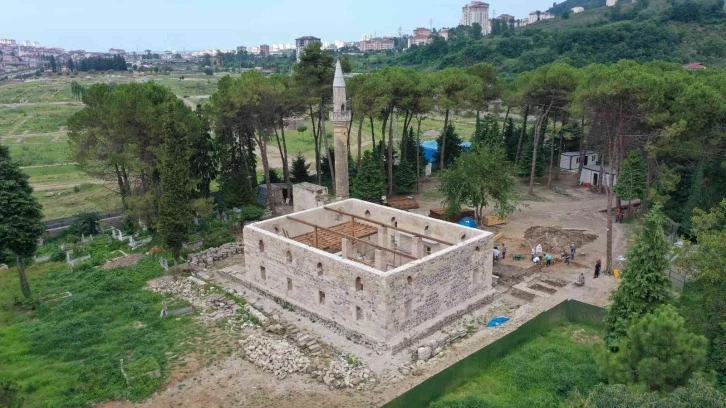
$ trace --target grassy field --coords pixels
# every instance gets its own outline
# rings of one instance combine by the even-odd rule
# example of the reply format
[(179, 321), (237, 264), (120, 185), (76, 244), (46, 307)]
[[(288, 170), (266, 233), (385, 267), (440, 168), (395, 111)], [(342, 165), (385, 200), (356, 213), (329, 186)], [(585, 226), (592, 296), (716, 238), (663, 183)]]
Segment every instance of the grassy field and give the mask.
[(102, 185), (85, 184), (81, 184), (76, 188), (66, 188), (53, 191), (53, 196), (47, 196), (47, 192), (35, 192), (33, 195), (43, 207), (43, 215), (46, 220), (70, 217), (82, 212), (109, 212), (121, 209), (121, 201), (118, 194)]
[[(28, 273), (35, 303), (22, 303), (15, 269), (0, 275), (0, 379), (14, 382), (27, 407), (56, 407), (87, 406), (90, 402), (117, 399), (141, 400), (151, 394), (167, 376), (171, 366), (182, 355), (195, 349), (191, 338), (203, 338), (205, 332), (193, 317), (159, 319), (163, 296), (144, 289), (147, 280), (164, 274), (157, 259), (147, 257), (134, 267), (111, 270), (81, 266), (71, 273), (64, 261), (29, 266)], [(91, 255), (93, 260), (102, 263), (120, 243), (105, 236), (97, 238), (82, 251)], [(127, 373), (134, 378), (129, 388), (120, 370), (119, 362), (123, 358)], [(144, 374), (159, 369), (163, 377), (153, 379)], [(182, 301), (172, 300), (173, 307), (185, 305)], [(46, 247), (58, 244), (52, 241)], [(72, 295), (63, 298), (64, 292)]]
[(476, 377), (468, 383), (433, 403), (430, 408), (446, 408), (463, 406), (462, 401), (480, 401), (480, 405), (471, 404), (465, 406), (498, 407), (544, 408), (560, 406), (575, 389), (585, 394), (600, 381), (593, 355), (593, 343), (599, 339), (599, 331), (586, 326), (567, 324), (553, 330), (547, 334), (516, 349), (484, 370)]
[(37, 134), (58, 132), (63, 127), (65, 127), (67, 119), (74, 113), (82, 109), (82, 106), (71, 103), (59, 105), (37, 105), (23, 106), (15, 108), (5, 107), (0, 107), (0, 136), (24, 135), (24, 133)]

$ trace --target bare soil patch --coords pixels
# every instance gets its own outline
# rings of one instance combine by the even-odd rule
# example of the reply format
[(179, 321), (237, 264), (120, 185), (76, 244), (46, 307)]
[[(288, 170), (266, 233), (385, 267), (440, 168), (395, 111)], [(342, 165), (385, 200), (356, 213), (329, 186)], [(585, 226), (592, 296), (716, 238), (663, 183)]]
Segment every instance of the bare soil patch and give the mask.
[(110, 260), (101, 267), (104, 269), (110, 269), (124, 267), (129, 267), (134, 266), (143, 258), (143, 254), (131, 254), (114, 260)]
[(524, 238), (534, 246), (541, 244), (545, 252), (550, 252), (559, 253), (564, 250), (568, 250), (573, 242), (578, 248), (583, 246), (596, 240), (598, 236), (594, 234), (587, 233), (583, 231), (567, 230), (561, 228), (553, 227), (534, 226), (529, 228), (525, 231)]
[(523, 281), (528, 276), (532, 275), (533, 271), (515, 266), (513, 265), (509, 265), (498, 262), (493, 265), (493, 274), (499, 277), (499, 283), (507, 285), (512, 286)]
[(536, 283), (534, 284), (529, 286), (529, 288), (533, 289), (538, 291), (547, 293), (551, 295), (557, 292), (557, 290), (543, 286), (543, 285)]

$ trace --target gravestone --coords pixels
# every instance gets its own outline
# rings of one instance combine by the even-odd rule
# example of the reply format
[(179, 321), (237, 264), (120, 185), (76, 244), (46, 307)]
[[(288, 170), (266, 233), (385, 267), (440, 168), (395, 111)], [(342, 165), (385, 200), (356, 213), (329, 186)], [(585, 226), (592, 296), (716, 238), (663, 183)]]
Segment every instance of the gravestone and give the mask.
[(168, 272), (169, 268), (168, 262), (166, 258), (162, 257), (160, 259), (160, 264), (163, 269), (167, 272)]
[(39, 237), (38, 240), (38, 246), (40, 247), (44, 246), (44, 239), (41, 237)]

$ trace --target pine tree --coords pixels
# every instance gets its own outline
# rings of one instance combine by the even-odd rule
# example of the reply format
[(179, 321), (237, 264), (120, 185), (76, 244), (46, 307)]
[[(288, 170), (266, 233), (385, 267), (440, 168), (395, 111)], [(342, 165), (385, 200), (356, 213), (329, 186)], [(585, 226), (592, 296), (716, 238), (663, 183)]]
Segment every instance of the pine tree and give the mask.
[(44, 231), (42, 216), (41, 207), (32, 195), (33, 190), (29, 184), (26, 175), (22, 173), (16, 163), (11, 161), (8, 148), (0, 144), (0, 251), (9, 250), (15, 255), (16, 259), (21, 289), (24, 296), (29, 299), (31, 295), (30, 287), (25, 274), (24, 258), (31, 257), (36, 251), (38, 239)]
[(309, 173), (310, 164), (305, 162), (305, 158), (300, 152), (292, 162), (291, 175), (291, 182), (296, 183), (308, 182), (310, 178)]
[(434, 164), (441, 163), (441, 147), (444, 136), (446, 139), (446, 148), (443, 162), (445, 168), (451, 168), (453, 165), (456, 158), (462, 153), (462, 149), (461, 145), (462, 141), (457, 134), (453, 125), (449, 124), (443, 134), (437, 138), (437, 144), (438, 148), (434, 156)]
[(417, 180), (415, 166), (406, 160), (402, 160), (394, 171), (394, 187), (398, 193), (412, 193), (415, 189)]
[(639, 151), (635, 150), (630, 152), (622, 164), (618, 175), (617, 182), (614, 187), (615, 193), (617, 197), (630, 203), (635, 199), (639, 199), (644, 196), (646, 184), (646, 170), (642, 155)]
[(606, 347), (599, 347), (596, 359), (599, 365), (600, 375), (608, 379), (609, 383), (641, 384), (651, 391), (671, 391), (677, 387), (686, 385), (694, 373), (701, 371), (706, 366), (708, 341), (705, 337), (689, 332), (685, 326), (685, 320), (672, 305), (664, 305), (632, 321), (625, 336), (617, 344), (618, 351), (614, 352)]
[(191, 192), (190, 188), (191, 184), (190, 173), (188, 162), (190, 154), (186, 134), (178, 128), (174, 120), (171, 106), (168, 114), (164, 119), (165, 138), (160, 169), (161, 181), (161, 195), (159, 199), (159, 231), (162, 239), (172, 252), (175, 259), (179, 257), (182, 245), (187, 239), (192, 217), (190, 204)]
[(282, 183), (283, 181), (278, 172), (276, 169), (269, 169), (269, 173), (270, 183)]
[(671, 300), (671, 281), (663, 274), (669, 264), (667, 256), (669, 248), (663, 229), (664, 218), (660, 206), (655, 206), (647, 215), (633, 245), (628, 249), (627, 256), (628, 263), (622, 274), (620, 285), (612, 297), (613, 301), (609, 309), (606, 319), (606, 335), (608, 343), (614, 347), (618, 338), (622, 338), (631, 322), (638, 318)]
[(692, 229), (692, 218), (694, 209), (698, 208), (703, 200), (704, 164), (704, 160), (700, 160), (697, 165), (693, 174), (689, 195), (686, 204), (683, 208), (683, 213), (682, 217), (683, 221), (683, 227), (689, 231)]
[(362, 159), (362, 163), (360, 167), (360, 171), (352, 181), (351, 186), (351, 197), (372, 202), (379, 202), (384, 192), (385, 184), (385, 180), (383, 172), (378, 159), (371, 151), (365, 151)]

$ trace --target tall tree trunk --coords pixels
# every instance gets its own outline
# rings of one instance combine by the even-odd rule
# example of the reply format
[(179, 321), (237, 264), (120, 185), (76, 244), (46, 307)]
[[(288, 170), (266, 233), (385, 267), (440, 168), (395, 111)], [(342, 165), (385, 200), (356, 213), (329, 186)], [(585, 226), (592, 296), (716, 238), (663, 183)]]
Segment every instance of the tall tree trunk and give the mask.
[(449, 109), (447, 108), (445, 112), (445, 117), (444, 126), (442, 134), (442, 139), (440, 151), (440, 168), (442, 171), (445, 167), (444, 165), (445, 163), (445, 159), (444, 161), (445, 156), (446, 140), (446, 134), (448, 126), (449, 116)]
[(519, 161), (523, 140), (526, 133), (528, 117), (529, 115), (529, 109), (530, 111), (529, 105), (526, 104), (523, 119), (523, 123), (515, 156), (515, 165), (517, 165)]
[(284, 154), (283, 163), (284, 182), (288, 184), (290, 183), (289, 156), (286, 144), (286, 138), (284, 128), (284, 121), (281, 117), (281, 122), (280, 129), (281, 127), (282, 146)]
[(560, 174), (560, 159), (563, 152), (564, 140), (564, 127), (568, 121), (568, 117), (566, 113), (563, 117), (561, 124), (562, 129), (560, 133), (559, 139), (559, 143), (558, 152), (560, 156), (557, 158), (555, 168), (555, 180), (559, 180)]
[[(613, 218), (612, 201), (613, 197), (612, 178), (612, 170), (609, 176), (607, 182), (604, 182), (607, 195), (607, 223), (606, 246), (606, 265), (605, 270), (609, 272), (612, 268), (612, 261), (613, 255), (612, 251), (613, 235), (612, 231), (613, 227)], [(610, 157), (612, 161), (612, 153), (613, 153), (610, 141), (608, 139), (608, 153)]]
[(507, 120), (508, 120), (511, 108), (512, 107), (508, 107), (505, 115), (504, 122), (502, 128), (502, 133), (503, 137), (506, 129)]
[(319, 136), (315, 124), (316, 118), (313, 111), (313, 105), (310, 103), (309, 107), (311, 119), (311, 123), (313, 130), (314, 145), (315, 161), (315, 166), (317, 182), (320, 186), (322, 183), (320, 164), (321, 156), (320, 158), (319, 140)]
[(16, 254), (16, 260), (18, 271), (21, 290), (25, 298), (29, 299), (31, 296), (31, 292), (30, 288), (25, 271), (25, 266), (22, 257)]
[(265, 182), (267, 190), (266, 201), (266, 205), (273, 215), (276, 214), (275, 207), (272, 201), (272, 190), (270, 177), (269, 170), (269, 165), (267, 153), (267, 144), (263, 135), (259, 135), (257, 139), (258, 144), (260, 149), (260, 155), (262, 160)]
[(587, 137), (584, 129), (585, 119), (585, 114), (583, 113), (581, 120), (581, 129), (580, 152), (580, 159), (578, 165), (578, 170), (577, 185), (579, 185), (584, 164), (584, 161), (587, 154), (588, 147), (588, 143), (593, 133), (595, 128), (598, 121), (598, 114), (596, 114), (592, 123), (591, 124), (591, 128), (588, 136)]
[(351, 134), (354, 118), (354, 113), (355, 112), (351, 111), (350, 118), (347, 131), (347, 150), (349, 154), (351, 151), (351, 147), (350, 149), (351, 143)]
[(641, 205), (641, 215), (644, 215), (648, 210), (650, 202), (650, 197), (651, 181), (657, 167), (654, 159), (649, 155), (647, 159), (646, 187), (643, 201)]
[(364, 118), (362, 115), (359, 120), (358, 132), (357, 139), (358, 152), (357, 153), (357, 168), (359, 172), (361, 167), (362, 153), (362, 129)]
[(549, 170), (548, 174), (547, 187), (548, 190), (551, 190), (551, 185), (554, 168), (554, 154), (555, 148), (554, 150), (555, 143), (556, 133), (556, 118), (553, 114), (553, 128), (551, 144)]
[(416, 148), (416, 192), (419, 193), (420, 168), (420, 131), (422, 119), (423, 118), (417, 117), (417, 125)]
[(277, 128), (275, 125), (274, 130), (276, 141), (280, 155), (283, 168), (283, 177), (286, 183), (289, 182), (289, 175), (285, 165), (286, 161), (286, 158), (284, 153), (281, 139), (277, 130)]
[(539, 140), (541, 135), (543, 123), (546, 123), (550, 111), (554, 102), (555, 101), (551, 101), (549, 105), (545, 111), (540, 113), (535, 129), (533, 148), (532, 163), (530, 177), (528, 194), (531, 195), (533, 194), (535, 175), (536, 177), (536, 163), (538, 150)]
[(368, 118), (370, 119), (371, 134), (372, 136), (372, 141), (374, 152), (376, 151), (375, 135), (374, 120), (372, 116)]
[(386, 112), (382, 120), (381, 136), (380, 141), (381, 141), (380, 158), (380, 164), (383, 174), (387, 174), (387, 171), (385, 163), (387, 155), (386, 152), (386, 133), (389, 117), (390, 119), (390, 112)]
[(389, 124), (389, 140), (387, 154), (388, 164), (387, 162), (388, 185), (388, 196), (393, 196), (393, 148), (394, 144), (393, 135), (393, 122), (395, 115), (395, 108), (391, 110), (391, 116)]
[(117, 181), (119, 188), (119, 193), (121, 197), (122, 203), (122, 208), (124, 211), (127, 210), (126, 196), (124, 183), (123, 182), (120, 170), (118, 165), (114, 163), (115, 172), (117, 177)]

